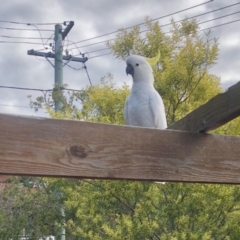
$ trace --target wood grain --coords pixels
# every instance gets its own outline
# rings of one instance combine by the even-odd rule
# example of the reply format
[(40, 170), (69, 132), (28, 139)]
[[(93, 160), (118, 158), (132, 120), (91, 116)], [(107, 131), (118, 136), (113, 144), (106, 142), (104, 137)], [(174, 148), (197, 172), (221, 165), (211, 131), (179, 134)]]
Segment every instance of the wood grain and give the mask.
[(169, 127), (169, 129), (181, 130), (185, 131), (198, 132), (206, 132), (215, 129), (239, 116), (240, 116), (240, 81), (238, 83), (229, 88), (226, 92), (217, 95), (205, 104), (201, 106), (184, 117)]
[(0, 174), (67, 177), (86, 178), (119, 179), (166, 181), (229, 183), (240, 183), (240, 137), (223, 136), (168, 130), (160, 130), (103, 124), (64, 120), (12, 116), (0, 114)]

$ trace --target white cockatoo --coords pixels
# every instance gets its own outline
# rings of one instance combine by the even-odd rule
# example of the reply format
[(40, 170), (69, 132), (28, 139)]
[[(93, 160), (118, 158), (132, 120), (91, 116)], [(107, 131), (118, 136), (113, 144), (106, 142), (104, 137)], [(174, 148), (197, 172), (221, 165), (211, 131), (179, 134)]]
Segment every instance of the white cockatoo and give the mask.
[(146, 58), (141, 56), (135, 55), (129, 56), (126, 60), (127, 65), (126, 69), (126, 73), (132, 75), (133, 82), (131, 92), (127, 99), (125, 103), (124, 112), (124, 118), (127, 125), (147, 127), (154, 128), (163, 129), (167, 128), (167, 124), (164, 105), (161, 97), (154, 87), (154, 79), (151, 65), (152, 66), (156, 64), (159, 60), (160, 56), (160, 51), (157, 56), (153, 58)]

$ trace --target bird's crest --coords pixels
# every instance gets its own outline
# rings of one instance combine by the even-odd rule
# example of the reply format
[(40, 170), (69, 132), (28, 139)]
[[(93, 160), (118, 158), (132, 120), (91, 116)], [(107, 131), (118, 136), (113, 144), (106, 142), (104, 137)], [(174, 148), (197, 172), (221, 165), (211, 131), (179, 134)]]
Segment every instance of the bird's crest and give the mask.
[(157, 65), (155, 64), (159, 61), (160, 57), (160, 52), (158, 49), (158, 52), (156, 56), (152, 58), (146, 58), (146, 61), (152, 66)]

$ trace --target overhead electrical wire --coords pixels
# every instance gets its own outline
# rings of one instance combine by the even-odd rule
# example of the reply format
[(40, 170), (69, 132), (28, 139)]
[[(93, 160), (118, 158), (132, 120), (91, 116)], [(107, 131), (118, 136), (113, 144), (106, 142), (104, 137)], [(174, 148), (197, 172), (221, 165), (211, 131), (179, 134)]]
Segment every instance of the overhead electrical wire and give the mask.
[[(177, 23), (182, 22), (187, 19), (190, 20), (188, 19), (193, 19), (207, 14), (217, 11), (221, 10), (226, 7), (223, 7), (221, 8), (200, 14), (194, 16), (188, 17), (174, 22)], [(239, 11), (229, 14), (224, 15), (216, 18), (212, 18), (212, 19), (201, 22), (198, 23), (198, 25), (208, 22), (216, 20), (222, 18), (226, 17), (239, 13), (240, 11)], [(169, 24), (159, 25), (162, 27), (170, 26), (171, 24), (172, 23), (167, 23)], [(149, 30), (144, 30), (140, 31), (140, 33), (142, 33), (147, 31)], [(240, 2), (238, 3), (232, 5), (235, 5), (240, 4)], [(226, 6), (228, 7), (230, 6)]]
[(76, 43), (68, 39), (68, 35), (67, 37), (67, 41), (66, 39), (67, 43), (67, 49), (65, 50), (70, 51), (72, 50), (68, 49), (69, 43), (67, 42), (70, 42), (75, 45), (76, 48), (74, 49), (77, 49), (79, 53), (80, 56), (81, 54), (81, 52), (79, 48), (76, 44)]
[(236, 11), (238, 12), (231, 13), (223, 16), (217, 17), (213, 19), (206, 20), (202, 22), (199, 22), (198, 25), (213, 21), (223, 18), (234, 15), (238, 13), (240, 13), (240, 11)]
[[(111, 39), (98, 42), (89, 44), (82, 46), (77, 46), (76, 44), (80, 42), (86, 41), (108, 35), (114, 33), (118, 32), (120, 30), (97, 36), (93, 38), (87, 39), (81, 41), (75, 42), (68, 40), (70, 43), (67, 44), (67, 46), (71, 45), (75, 45), (75, 47), (73, 48), (67, 49), (67, 51), (71, 51), (75, 49), (78, 49), (79, 53), (80, 55), (81, 53), (79, 48), (82, 48), (95, 45), (109, 41), (115, 40), (116, 38)], [(234, 6), (240, 4), (240, 2), (233, 4), (216, 9), (200, 14), (187, 18), (190, 19), (205, 15), (214, 12)], [(156, 18), (155, 18), (150, 21), (154, 21), (174, 14), (191, 9), (192, 8), (205, 4), (212, 1), (207, 1), (207, 2), (193, 6), (193, 7), (188, 8), (169, 14)], [(200, 24), (206, 23), (212, 21), (229, 16), (239, 13), (240, 11), (232, 13), (212, 19), (207, 20), (199, 23)], [(0, 41), (0, 43), (20, 43), (29, 44), (40, 45), (41, 43), (27, 42), (22, 42), (8, 41), (10, 42), (4, 41)], [(45, 46), (48, 42), (44, 43), (43, 40), (44, 39), (50, 40), (52, 38), (43, 38), (40, 34), (41, 38), (37, 38), (36, 39), (40, 39), (42, 40), (42, 45), (45, 47), (44, 51), (46, 48)], [(107, 48), (102, 48), (104, 49), (100, 49), (88, 52), (86, 53), (90, 53), (103, 51), (109, 49)], [(91, 57), (89, 58), (94, 58), (110, 54), (111, 53), (106, 53), (104, 54), (103, 54)], [(143, 25), (145, 23), (140, 23), (138, 24), (124, 29), (129, 29), (135, 26)], [(226, 25), (235, 22), (239, 20), (235, 20), (228, 23), (221, 24), (220, 26)], [(6, 22), (18, 24), (26, 24), (28, 23), (23, 23), (6, 21)], [(166, 27), (165, 26), (171, 25), (171, 23), (166, 24), (160, 26), (162, 27)], [(40, 31), (41, 31), (38, 27), (34, 26), (39, 33), (41, 34)], [(3, 37), (16, 38), (18, 37), (5, 36), (1, 36)], [(175, 22), (180, 22), (184, 20), (185, 19), (182, 19)], [(75, 69), (73, 66), (72, 68), (76, 70), (81, 70), (79, 69)], [(141, 33), (145, 31), (148, 31), (144, 29)], [(30, 39), (35, 39), (35, 38), (27, 38)], [(210, 29), (211, 27), (207, 28), (205, 29)], [(219, 26), (217, 25), (218, 26), (214, 26), (214, 28)], [(44, 25), (48, 25), (46, 24), (41, 24)], [(70, 66), (68, 65), (68, 67), (72, 67)], [(50, 22), (49, 25), (51, 24)]]
[[(201, 31), (202, 31), (226, 25), (240, 21), (240, 19), (235, 20), (231, 21), (221, 24), (220, 24), (210, 27), (203, 29), (198, 30)], [(240, 11), (238, 11), (236, 12), (222, 16), (212, 19), (207, 20), (199, 23), (197, 24), (201, 24), (205, 23), (219, 19), (233, 15), (239, 13)], [(225, 8), (239, 4), (240, 4), (240, 3), (236, 3), (231, 5), (230, 5), (217, 9), (210, 11), (206, 13), (205, 13), (190, 17), (191, 18), (195, 18), (195, 17), (204, 15), (208, 14), (212, 12), (218, 11), (224, 8)], [(109, 53), (101, 54), (96, 56), (90, 57), (89, 58), (89, 59), (96, 58), (108, 55), (112, 54), (111, 53), (110, 51)], [(103, 48), (105, 49), (94, 50), (96, 51), (89, 52), (87, 53), (91, 53), (106, 50), (109, 48)], [(84, 67), (88, 76), (90, 84), (92, 84), (88, 73), (85, 64)], [(74, 69), (75, 70), (79, 70), (83, 68), (81, 68), (77, 69), (69, 65), (66, 65), (69, 67)], [(85, 47), (84, 46), (80, 46), (79, 48), (77, 45), (76, 47), (79, 51), (80, 55), (81, 53), (79, 49), (80, 47)], [(94, 45), (98, 43), (93, 43), (94, 44), (84, 45), (87, 46)], [(166, 24), (162, 26), (166, 26), (171, 24)], [(76, 45), (76, 42), (71, 43)], [(184, 20), (180, 20), (176, 22), (179, 22)], [(101, 42), (106, 42), (107, 41), (103, 41)], [(73, 50), (71, 49), (70, 49), (68, 50)], [(68, 46), (70, 45), (69, 43)], [(113, 38), (112, 40), (114, 40)], [(68, 41), (70, 41), (69, 39)], [(67, 90), (66, 88), (65, 90)], [(76, 91), (75, 89), (74, 91)]]
[[(240, 2), (233, 4), (223, 7), (213, 10), (200, 14), (189, 17), (188, 16), (187, 19), (192, 19), (205, 15), (218, 11), (240, 4)], [(93, 43), (87, 44), (88, 45), (78, 46), (78, 48), (82, 48), (99, 44), (104, 43), (106, 43), (108, 41), (112, 41), (118, 39), (116, 38), (112, 38), (110, 39)], [(239, 12), (240, 11), (229, 14), (216, 18), (205, 21), (208, 22), (218, 19), (222, 18), (239, 13)], [(171, 25), (171, 23), (169, 23), (161, 25), (161, 27), (165, 27)], [(186, 18), (182, 19), (174, 22), (177, 23), (184, 21)], [(148, 30), (143, 30), (139, 32), (141, 33), (145, 32)], [(71, 48), (68, 50), (73, 50), (77, 48)], [(198, 24), (201, 24), (206, 22), (202, 22)], [(79, 42), (75, 42), (75, 44), (77, 43)], [(103, 35), (98, 36), (99, 37)], [(95, 38), (97, 38), (96, 36)], [(89, 51), (88, 53), (90, 53)]]
[[(109, 35), (115, 33), (119, 32), (121, 30), (118, 30), (104, 34), (91, 38), (86, 39), (75, 42), (71, 41), (72, 42), (68, 44), (68, 46), (73, 45), (75, 45), (75, 47), (68, 49), (70, 51), (76, 49), (80, 52), (79, 48), (82, 48), (99, 44), (104, 43), (107, 41), (111, 41), (117, 39), (115, 38), (114, 38), (107, 40), (102, 41), (95, 43), (88, 44), (83, 46), (77, 46), (76, 44), (78, 43), (87, 41)], [(38, 31), (49, 31), (53, 32), (55, 30), (44, 29), (40, 29), (35, 26), (38, 25), (48, 25), (59, 24), (57, 23), (27, 23), (11, 21), (0, 20), (0, 22), (6, 23), (19, 24), (31, 26), (33, 26), (37, 29), (24, 29), (10, 28), (6, 28), (0, 27), (0, 29), (17, 30), (21, 30)], [(179, 13), (195, 8), (208, 3), (212, 2), (212, 0), (211, 0), (200, 4), (174, 12), (169, 14), (152, 19), (149, 21), (154, 21)], [(211, 13), (231, 7), (240, 4), (240, 2), (239, 2), (232, 4), (216, 9), (200, 14), (190, 17), (187, 18), (190, 19), (205, 15)], [(13, 41), (14, 42), (7, 42), (10, 43), (14, 43), (33, 44), (40, 45), (40, 43), (17, 42)], [(146, 23), (140, 23), (123, 29), (130, 29), (136, 26), (140, 26)], [(160, 26), (163, 27), (170, 25), (172, 23), (168, 23)], [(19, 37), (10, 37), (9, 35), (9, 38), (21, 38)], [(6, 43), (6, 41), (0, 41), (0, 43)], [(178, 20), (180, 21), (176, 21), (176, 22), (180, 22), (184, 20)], [(48, 39), (46, 38), (37, 38), (40, 39)], [(144, 30), (140, 32), (143, 32), (148, 30)], [(97, 50), (95, 51), (99, 51), (101, 50)], [(210, 21), (212, 20), (207, 20)]]
[[(235, 14), (240, 13), (240, 11), (238, 11), (233, 13), (227, 14), (226, 15), (211, 19), (201, 22), (198, 23), (198, 25), (213, 21), (224, 18), (230, 16), (231, 16)], [(236, 22), (240, 21), (238, 20), (239, 19), (235, 20), (225, 23), (217, 25), (213, 27), (203, 28), (205, 29), (201, 29), (198, 31), (202, 31), (207, 29), (214, 28), (225, 25)], [(107, 50), (110, 48), (104, 48), (96, 50), (88, 52), (87, 52), (88, 54), (101, 51)], [(89, 58), (94, 58), (102, 55), (98, 55), (98, 56), (91, 57)], [(172, 32), (165, 32), (165, 34), (170, 33)], [(105, 54), (103, 55), (107, 55), (109, 54)], [(144, 31), (139, 32), (141, 33)], [(184, 20), (179, 20), (182, 21)]]
[(41, 38), (27, 37), (18, 37), (10, 36), (0, 35), (0, 37), (4, 38), (17, 39), (32, 39), (36, 40), (43, 39), (50, 39), (48, 38)]
[(203, 31), (218, 27), (224, 26), (230, 24), (237, 22), (239, 22), (240, 20), (240, 19), (236, 19), (238, 20), (235, 20), (228, 22), (213, 26), (203, 29), (198, 30), (201, 31)]
[[(198, 32), (207, 30), (211, 30), (211, 29), (227, 25), (237, 22), (239, 22), (240, 20), (240, 19), (236, 19), (238, 20), (235, 20), (224, 23), (209, 27), (203, 29), (199, 29)], [(111, 52), (109, 53), (103, 54), (91, 57), (89, 57), (89, 59), (96, 58), (103, 56), (112, 54)]]
[(0, 20), (0, 22), (13, 24), (26, 25), (55, 25), (60, 23), (28, 23), (20, 22), (12, 21)]
[(72, 69), (77, 71), (85, 69), (83, 68), (85, 67), (76, 68), (68, 64), (66, 64), (66, 66)]
[[(180, 13), (197, 7), (204, 5), (208, 3), (213, 2), (213, 0), (208, 0), (210, 1), (207, 1), (203, 3), (195, 5), (194, 6), (183, 9), (169, 14), (156, 18), (150, 20), (150, 21), (154, 21), (164, 18)], [(94, 37), (82, 40), (75, 42), (75, 44), (82, 42), (83, 42), (95, 39), (101, 37), (116, 33), (120, 31), (121, 30), (118, 30), (114, 31), (104, 34)], [(127, 30), (133, 28), (137, 26), (140, 26), (145, 24), (145, 22), (144, 22), (128, 27), (122, 29)], [(71, 45), (73, 44), (68, 44)]]
[[(236, 3), (229, 5), (213, 10), (199, 14), (194, 16), (188, 17), (188, 19), (192, 19), (198, 17), (203, 16), (207, 14), (222, 10), (240, 4), (240, 2), (239, 2), (237, 3)], [(121, 30), (118, 30), (116, 31), (104, 34), (91, 38), (90, 38), (83, 40), (75, 42), (75, 44), (82, 42), (87, 41), (98, 38), (109, 35), (115, 33), (119, 32)], [(163, 16), (150, 20), (150, 21), (154, 21), (165, 17), (168, 16), (174, 15), (174, 13), (172, 14), (170, 14)], [(127, 29), (132, 28), (136, 26), (142, 25), (145, 23), (142, 23), (138, 24), (128, 28), (124, 28), (122, 29)], [(171, 25), (171, 23), (166, 24), (160, 26), (163, 27)], [(176, 21), (176, 23), (183, 21), (185, 19), (180, 20)], [(114, 39), (107, 40), (108, 41), (114, 40), (117, 38), (112, 38)], [(98, 43), (106, 42), (106, 40), (100, 42)], [(84, 46), (89, 46), (87, 45), (86, 45)]]
[[(112, 38), (112, 39), (100, 41), (100, 42), (93, 43), (81, 46), (77, 47), (80, 48), (82, 48), (90, 46), (97, 45), (102, 43), (106, 43), (107, 41), (111, 41), (116, 39), (117, 38)], [(68, 50), (73, 50), (77, 48), (71, 48)]]
[(91, 86), (92, 84), (88, 71), (86, 66), (84, 62), (83, 64), (84, 68), (88, 77), (90, 84)]
[(39, 91), (43, 91), (47, 92), (50, 91), (54, 91), (51, 89), (44, 89), (30, 88), (15, 87), (9, 86), (0, 86), (0, 88), (10, 89), (23, 90)]
[(43, 47), (45, 47), (45, 46), (41, 32), (37, 26), (37, 25), (30, 24), (32, 25), (30, 26), (34, 26), (38, 31), (41, 38)]
[(105, 48), (101, 49), (88, 52), (85, 52), (89, 54), (92, 53), (102, 51), (110, 49), (108, 48)]
[[(211, 19), (201, 22), (198, 23), (198, 25), (213, 21), (223, 18), (234, 15), (235, 14), (240, 13), (240, 11), (238, 11), (236, 12), (222, 16), (215, 18)], [(101, 51), (107, 50), (110, 48), (104, 48), (96, 50), (88, 52), (87, 52), (88, 54)], [(161, 25), (161, 27), (163, 27), (167, 25), (169, 25), (171, 24), (167, 24), (165, 25)], [(144, 31), (140, 31), (140, 33), (147, 31), (148, 30), (142, 30)], [(175, 23), (182, 21), (184, 20), (180, 20), (176, 22)], [(171, 33), (169, 32), (165, 32), (165, 34), (167, 33)]]
[[(0, 104), (0, 107), (12, 107), (17, 108), (15, 107), (22, 108), (31, 108), (33, 107), (27, 106), (22, 106), (16, 105), (4, 104)], [(44, 108), (40, 107), (37, 108), (40, 109), (44, 110)]]
[[(39, 31), (36, 29), (28, 29), (24, 28), (26, 29), (18, 28), (14, 28), (4, 27), (0, 27), (0, 29), (9, 30), (14, 30), (29, 31)], [(54, 30), (46, 29), (38, 29), (41, 31), (45, 31), (54, 32)]]
[[(229, 14), (218, 17), (211, 19), (200, 22), (198, 22), (198, 25), (204, 24), (205, 23), (214, 21), (220, 19), (230, 16), (234, 15), (235, 14), (240, 13), (240, 11), (239, 11)], [(166, 34), (171, 33), (171, 31), (167, 32), (163, 32)], [(227, 23), (232, 23), (232, 21), (231, 21)], [(209, 28), (211, 28), (210, 26)], [(200, 31), (199, 29), (198, 31)], [(201, 31), (203, 31), (202, 29)]]
[(112, 54), (111, 52), (109, 53), (103, 54), (91, 57), (88, 58), (90, 59), (97, 58), (103, 56), (109, 55)]
[[(80, 48), (82, 48), (99, 44), (104, 43), (107, 41), (111, 41), (117, 39), (115, 38), (114, 38), (107, 40), (102, 41), (81, 46), (77, 46), (76, 44), (80, 42), (88, 41), (89, 40), (99, 38), (103, 36), (109, 35), (113, 33), (119, 32), (119, 30), (116, 31), (104, 34), (91, 38), (75, 42), (68, 40), (72, 43), (68, 43), (68, 46), (73, 45), (75, 45), (75, 47), (66, 50), (71, 51), (75, 49), (78, 49), (80, 55), (81, 53), (79, 49)], [(41, 38), (37, 38), (42, 40), (42, 44), (45, 48), (46, 49), (47, 42), (43, 44), (43, 39), (48, 39), (46, 38), (42, 38), (41, 34), (40, 31), (43, 31), (34, 25), (47, 25), (56, 24), (54, 23), (41, 23), (43, 24), (37, 23), (25, 23), (10, 21), (3, 21), (1, 20), (0, 22), (5, 22), (17, 24), (22, 24), (31, 25), (37, 28), (35, 29), (25, 29), (28, 30), (34, 30), (39, 32), (41, 37)], [(232, 4), (200, 14), (187, 18), (190, 19), (205, 15), (214, 12), (228, 8), (240, 4), (240, 2)], [(155, 21), (166, 17), (169, 16), (194, 8), (207, 3), (211, 2), (212, 1), (208, 1), (203, 3), (172, 13), (150, 20), (151, 21)], [(40, 45), (40, 43), (25, 42), (21, 42), (9, 41), (10, 42), (4, 41), (0, 41), (0, 43), (16, 43), (27, 44)], [(125, 28), (125, 29), (129, 29), (134, 27), (137, 26), (143, 25), (145, 23), (140, 23), (133, 26)], [(165, 27), (166, 26), (171, 25), (171, 22), (167, 24), (161, 25), (161, 27)], [(103, 51), (103, 49), (98, 50), (92, 51), (93, 52)], [(182, 19), (175, 22), (180, 22), (184, 20), (185, 19)], [(208, 20), (204, 22), (209, 22), (214, 20)], [(223, 18), (224, 16), (220, 17), (215, 19)], [(140, 32), (143, 32), (148, 30), (144, 30)], [(18, 38), (16, 37), (11, 37), (14, 38)], [(234, 12), (232, 15), (235, 14)], [(50, 36), (49, 41), (51, 38)], [(11, 38), (10, 35), (9, 38)], [(87, 52), (90, 53), (92, 52)]]
[[(44, 29), (40, 29), (35, 25), (49, 25), (58, 24), (56, 23), (25, 23), (21, 22), (11, 21), (0, 20), (0, 22), (6, 23), (17, 24), (32, 26), (33, 26), (37, 29), (24, 29), (12, 28), (8, 28), (0, 27), (0, 29), (13, 30), (19, 30), (38, 31), (39, 33), (42, 41), (42, 45), (45, 47), (46, 44), (44, 44), (43, 39), (47, 39), (46, 38), (42, 38), (40, 30), (41, 31), (54, 31), (52, 30)], [(151, 20), (152, 21), (163, 18), (182, 12), (195, 8), (213, 1), (214, 0), (210, 0), (200, 4), (195, 5), (191, 7), (180, 10), (173, 13), (162, 16)], [(74, 49), (78, 49), (80, 54), (80, 52), (79, 47), (76, 45), (77, 43), (86, 41), (104, 36), (114, 33), (118, 32), (119, 30), (113, 32), (105, 34), (89, 39), (81, 40), (83, 41), (74, 42), (70, 41), (73, 43), (68, 44), (68, 46), (73, 45), (75, 45), (75, 48), (69, 49), (69, 51)], [(25, 42), (5, 41), (0, 41), (0, 43), (16, 43), (27, 44), (40, 45), (40, 43)], [(125, 29), (129, 29), (134, 27), (135, 26), (139, 26), (144, 24), (146, 23), (139, 23), (139, 24), (125, 28)], [(86, 45), (87, 46), (89, 46), (101, 43), (102, 42), (97, 42), (99, 43), (95, 43)], [(6, 36), (5, 37), (12, 38), (16, 38), (18, 37), (14, 37)], [(114, 38), (115, 39), (110, 39), (110, 41), (116, 39)], [(82, 46), (80, 47), (84, 47), (86, 46)]]
[[(25, 44), (41, 45), (43, 45), (44, 48), (46, 48), (42, 50), (45, 50), (47, 48), (46, 46), (48, 41), (52, 39), (53, 34), (48, 38), (43, 38), (41, 34), (40, 33), (40, 38), (23, 37), (16, 37), (6, 36), (0, 35), (0, 37), (6, 38), (10, 38), (11, 40), (11, 38), (18, 39), (16, 38), (21, 39), (27, 39), (42, 40), (42, 43), (33, 42), (29, 42), (15, 41), (4, 41), (0, 40), (0, 43), (12, 43), (16, 44), (14, 43)], [(43, 40), (47, 40), (44, 44), (44, 41)]]
[[(32, 91), (36, 91), (47, 92), (54, 91), (54, 89), (45, 89), (29, 88), (18, 87), (6, 86), (0, 86), (0, 88), (9, 89), (21, 90)], [(61, 90), (74, 91), (78, 92), (82, 92), (82, 90), (71, 89), (62, 87)]]
[(23, 44), (27, 44), (38, 45), (42, 45), (42, 43), (26, 42), (22, 42), (12, 41), (0, 41), (0, 43), (12, 43), (17, 44), (15, 43)]

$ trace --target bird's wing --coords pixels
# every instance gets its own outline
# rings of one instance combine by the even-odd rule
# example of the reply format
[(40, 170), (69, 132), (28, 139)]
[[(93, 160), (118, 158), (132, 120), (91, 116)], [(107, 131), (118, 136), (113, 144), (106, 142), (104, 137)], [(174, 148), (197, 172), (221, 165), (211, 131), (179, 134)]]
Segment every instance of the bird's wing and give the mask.
[(126, 100), (124, 108), (124, 116), (125, 124), (128, 125), (129, 125), (129, 121), (128, 110), (128, 102), (129, 96)]
[(156, 128), (161, 129), (165, 129), (167, 128), (167, 124), (165, 110), (163, 102), (161, 97), (156, 90), (152, 92), (151, 91), (150, 98), (150, 107), (152, 111), (154, 118), (154, 123)]

